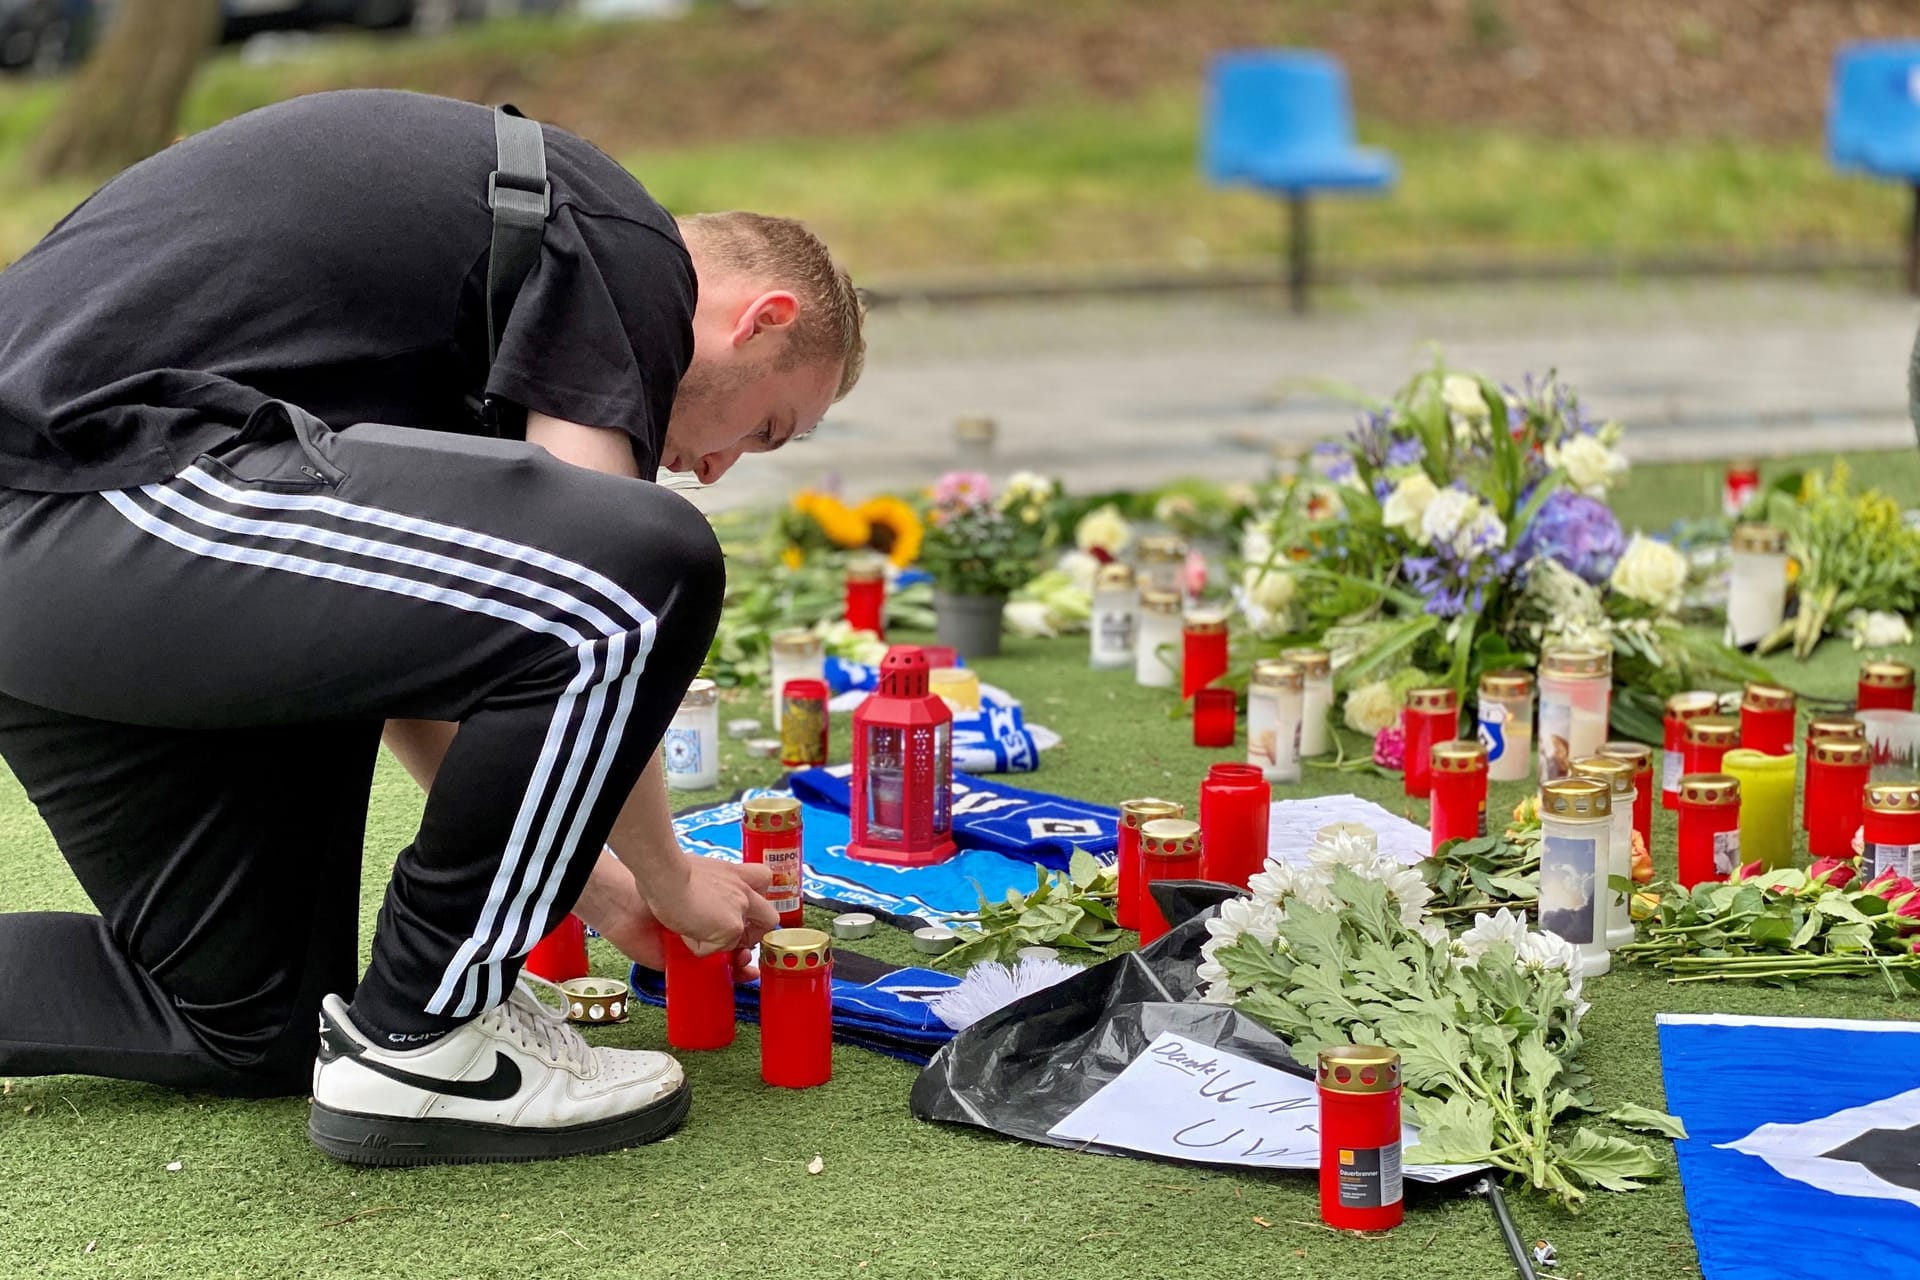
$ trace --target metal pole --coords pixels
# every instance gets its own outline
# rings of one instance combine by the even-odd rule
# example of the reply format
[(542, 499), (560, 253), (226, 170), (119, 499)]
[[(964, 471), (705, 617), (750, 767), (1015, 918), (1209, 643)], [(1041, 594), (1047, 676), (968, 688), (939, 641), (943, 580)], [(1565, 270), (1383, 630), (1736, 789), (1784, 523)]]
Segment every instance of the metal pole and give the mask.
[[(1301, 192), (1289, 192), (1286, 200), (1288, 232), (1288, 284), (1291, 307), (1296, 314), (1304, 314), (1309, 306), (1310, 262), (1311, 251), (1308, 195)], [(1916, 187), (1916, 227), (1920, 230), (1920, 187)]]

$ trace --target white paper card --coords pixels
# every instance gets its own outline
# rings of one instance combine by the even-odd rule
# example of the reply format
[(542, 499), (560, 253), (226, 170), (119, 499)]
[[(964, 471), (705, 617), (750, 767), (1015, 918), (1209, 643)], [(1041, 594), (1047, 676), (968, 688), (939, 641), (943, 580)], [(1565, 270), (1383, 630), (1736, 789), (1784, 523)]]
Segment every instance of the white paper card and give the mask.
[(1377, 832), (1380, 852), (1407, 866), (1425, 859), (1432, 852), (1430, 831), (1358, 796), (1347, 794), (1275, 801), (1270, 808), (1268, 856), (1293, 865), (1306, 865), (1306, 853), (1319, 829), (1334, 823), (1355, 822), (1365, 825)]
[[(1166, 1031), (1116, 1077), (1048, 1131), (1049, 1136), (1190, 1161), (1283, 1169), (1317, 1169), (1319, 1163), (1318, 1090), (1312, 1081), (1268, 1067)], [(1425, 1182), (1443, 1182), (1485, 1166), (1407, 1164), (1402, 1170), (1405, 1177)], [(1417, 1143), (1417, 1127), (1402, 1122), (1402, 1148), (1412, 1151)]]

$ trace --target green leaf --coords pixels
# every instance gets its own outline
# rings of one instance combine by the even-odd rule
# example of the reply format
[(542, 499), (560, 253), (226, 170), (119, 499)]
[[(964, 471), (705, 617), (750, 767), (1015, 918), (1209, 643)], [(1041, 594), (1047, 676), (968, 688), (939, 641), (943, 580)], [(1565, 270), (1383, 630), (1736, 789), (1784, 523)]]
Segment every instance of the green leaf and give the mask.
[(1560, 1058), (1546, 1048), (1544, 1034), (1537, 1031), (1520, 1040), (1514, 1056), (1521, 1068), (1524, 1087), (1530, 1099), (1538, 1105), (1545, 1105), (1562, 1071), (1563, 1064)]
[(1818, 912), (1809, 912), (1799, 927), (1792, 935), (1788, 945), (1792, 950), (1802, 950), (1820, 931), (1824, 922), (1823, 917)]
[(1098, 860), (1084, 850), (1075, 847), (1070, 857), (1069, 866), (1069, 876), (1074, 886), (1081, 889), (1090, 888), (1099, 877), (1103, 869)]
[(1628, 1103), (1617, 1107), (1605, 1113), (1605, 1118), (1630, 1129), (1658, 1134), (1673, 1140), (1682, 1140), (1688, 1137), (1685, 1127), (1677, 1117), (1636, 1104)]
[(1658, 1177), (1662, 1171), (1661, 1165), (1650, 1151), (1642, 1145), (1611, 1135), (1604, 1135), (1589, 1129), (1577, 1130), (1560, 1149), (1561, 1163), (1566, 1170), (1590, 1185), (1613, 1191), (1639, 1190), (1643, 1184), (1635, 1179)]
[(1791, 922), (1783, 916), (1768, 914), (1756, 917), (1748, 927), (1748, 934), (1757, 945), (1777, 947), (1789, 944), (1792, 934)]

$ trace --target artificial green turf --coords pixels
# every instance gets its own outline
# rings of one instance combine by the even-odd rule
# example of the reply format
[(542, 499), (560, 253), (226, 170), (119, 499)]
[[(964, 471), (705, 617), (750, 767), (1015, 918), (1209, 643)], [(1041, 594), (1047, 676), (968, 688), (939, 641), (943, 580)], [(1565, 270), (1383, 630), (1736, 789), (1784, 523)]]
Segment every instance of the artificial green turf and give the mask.
[[(674, 1139), (632, 1152), (539, 1165), (368, 1172), (333, 1164), (305, 1143), (303, 1101), (231, 1102), (77, 1077), (12, 1081), (0, 1104), (0, 1276), (467, 1277), (702, 1276), (1161, 1277), (1192, 1269), (1220, 1275), (1484, 1280), (1507, 1268), (1483, 1203), (1413, 1188), (1406, 1225), (1381, 1237), (1340, 1236), (1317, 1225), (1314, 1181), (1302, 1175), (1241, 1175), (1057, 1151), (910, 1120), (905, 1103), (912, 1067), (841, 1047), (830, 1086), (797, 1094), (766, 1089), (757, 1080), (758, 1033), (745, 1026), (729, 1051), (683, 1055), (697, 1094), (692, 1119)], [(1084, 638), (1010, 642), (1005, 656), (977, 664), (1067, 739), (1033, 781), (1053, 791), (1110, 801), (1148, 793), (1193, 800), (1206, 765), (1236, 753), (1193, 749), (1185, 722), (1168, 719), (1168, 695), (1084, 666)], [(1662, 1103), (1653, 1015), (1660, 1010), (1912, 1018), (1920, 1003), (1895, 1001), (1876, 980), (1828, 981), (1793, 992), (1739, 987), (1678, 987), (1630, 970), (1590, 982), (1589, 1061), (1601, 1102)], [(1513, 1197), (1523, 1233), (1556, 1243), (1565, 1277), (1690, 1277), (1698, 1273), (1676, 1177), (1637, 1194), (1599, 1194), (1574, 1218), (1525, 1193)], [(0, 771), (0, 911), (87, 906), (13, 780)], [(364, 938), (393, 853), (411, 835), (420, 800), (392, 760), (383, 760), (370, 813)], [(1632, 521), (1651, 526), (1706, 512), (1712, 467), (1641, 469), (1619, 502)], [(1848, 693), (1857, 655), (1831, 640), (1809, 664), (1776, 663), (1784, 679), (1807, 693)], [(1301, 793), (1350, 790), (1412, 815), (1394, 780), (1310, 769)], [(1857, 468), (1911, 503), (1920, 461), (1906, 454), (1859, 459)], [(662, 1046), (660, 1014), (640, 1008), (629, 1025), (590, 1032), (598, 1044)], [(778, 771), (728, 745), (723, 789), (690, 801), (776, 780)], [(886, 932), (860, 949), (898, 961), (913, 958), (900, 935)], [(1672, 817), (1656, 807), (1656, 860), (1672, 869)], [(1808, 1087), (1807, 1064), (1781, 1064), (1781, 1088)], [(622, 974), (619, 958), (595, 942), (596, 971)], [(728, 711), (761, 711), (763, 695), (741, 695)], [(1495, 814), (1524, 788), (1496, 786)]]

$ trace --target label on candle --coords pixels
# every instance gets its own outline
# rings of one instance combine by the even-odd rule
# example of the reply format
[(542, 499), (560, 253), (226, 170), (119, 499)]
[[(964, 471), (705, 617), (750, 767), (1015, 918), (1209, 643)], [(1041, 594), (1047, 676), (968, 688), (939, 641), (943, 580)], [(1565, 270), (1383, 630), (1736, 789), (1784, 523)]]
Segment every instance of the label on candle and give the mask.
[(1573, 707), (1569, 702), (1543, 700), (1539, 707), (1539, 776), (1542, 782), (1555, 780), (1569, 776), (1574, 755), (1572, 751)]
[(1884, 873), (1890, 871), (1897, 876), (1911, 877), (1915, 869), (1920, 869), (1920, 845), (1868, 843), (1863, 848), (1871, 870), (1868, 879), (1875, 878)]
[(1135, 642), (1135, 615), (1131, 609), (1110, 609), (1097, 613), (1094, 621), (1093, 650), (1096, 656), (1107, 660), (1120, 661), (1133, 657)]
[(1338, 1153), (1338, 1197), (1340, 1206), (1348, 1208), (1376, 1208), (1398, 1203), (1403, 1195), (1400, 1145), (1371, 1148), (1339, 1148)]
[(771, 847), (764, 850), (764, 863), (769, 869), (772, 878), (765, 896), (778, 912), (787, 913), (799, 910), (801, 906), (801, 859), (798, 844), (782, 847)]
[(1740, 865), (1740, 831), (1736, 828), (1730, 830), (1714, 833), (1713, 840), (1714, 861), (1716, 873), (1722, 876), (1731, 875)]
[(1599, 894), (1598, 841), (1592, 837), (1544, 836), (1539, 891), (1539, 928), (1575, 945), (1590, 944), (1596, 940), (1596, 922), (1600, 915)]
[(1503, 759), (1507, 750), (1506, 729), (1509, 713), (1505, 705), (1496, 701), (1484, 700), (1478, 704), (1479, 740), (1486, 748), (1490, 765)]
[(1662, 792), (1678, 792), (1684, 772), (1683, 753), (1677, 750), (1665, 750), (1663, 754), (1662, 779)]
[(703, 754), (698, 729), (691, 727), (671, 727), (666, 730), (663, 743), (664, 770), (668, 776), (677, 777), (696, 775), (703, 770)]
[(1488, 824), (1487, 803), (1483, 798), (1478, 805), (1476, 831), (1478, 837), (1485, 838), (1488, 833)]

